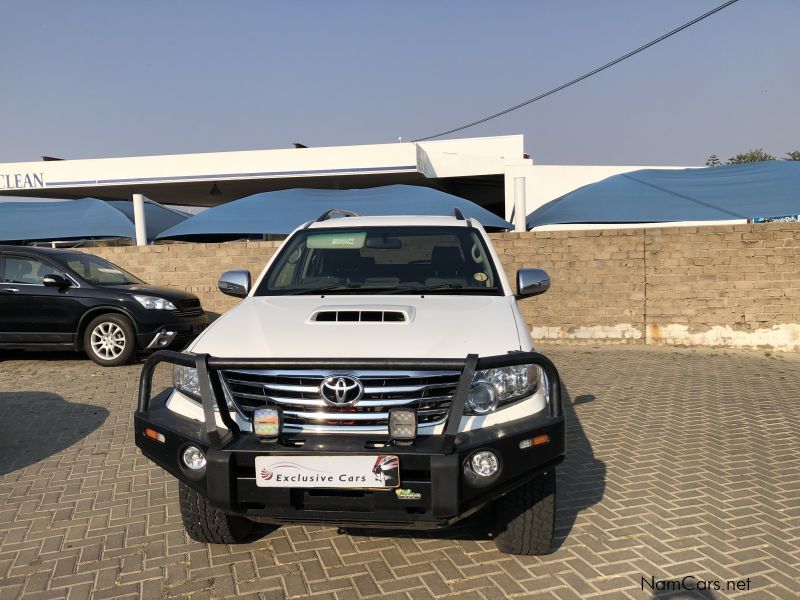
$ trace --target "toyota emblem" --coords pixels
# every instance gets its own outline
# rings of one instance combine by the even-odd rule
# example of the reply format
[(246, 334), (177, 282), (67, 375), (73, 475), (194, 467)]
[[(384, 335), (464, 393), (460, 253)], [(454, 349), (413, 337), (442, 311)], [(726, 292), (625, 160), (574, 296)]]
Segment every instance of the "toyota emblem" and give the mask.
[(335, 375), (325, 378), (319, 388), (320, 395), (324, 401), (333, 406), (349, 406), (354, 404), (362, 397), (364, 390), (363, 385), (359, 379), (351, 376)]

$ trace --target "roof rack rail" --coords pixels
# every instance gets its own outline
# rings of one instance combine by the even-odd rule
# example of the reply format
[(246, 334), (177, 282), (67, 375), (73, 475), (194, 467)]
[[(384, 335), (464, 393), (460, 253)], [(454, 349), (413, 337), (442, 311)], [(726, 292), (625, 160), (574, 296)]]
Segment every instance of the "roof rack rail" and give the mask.
[(328, 220), (333, 216), (338, 214), (344, 217), (357, 217), (361, 216), (359, 213), (352, 211), (341, 209), (330, 209), (321, 215), (314, 221), (310, 221), (305, 225), (304, 229), (307, 229), (313, 222), (322, 222)]
[(331, 209), (319, 216), (316, 220), (316, 222), (320, 222), (325, 221), (329, 219), (334, 215), (338, 214), (347, 217), (357, 217), (361, 216), (359, 213), (352, 211), (341, 209)]
[(473, 226), (472, 222), (469, 218), (465, 218), (461, 211), (458, 207), (454, 207), (453, 211), (452, 216), (458, 220), (461, 220), (466, 222), (467, 227), (471, 229)]

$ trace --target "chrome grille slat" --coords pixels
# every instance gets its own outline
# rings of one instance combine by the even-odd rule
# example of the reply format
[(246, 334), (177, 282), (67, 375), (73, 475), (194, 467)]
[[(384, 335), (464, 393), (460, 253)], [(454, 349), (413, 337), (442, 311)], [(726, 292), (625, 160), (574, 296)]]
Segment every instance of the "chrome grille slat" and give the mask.
[(283, 417), (291, 416), (310, 421), (349, 421), (388, 420), (388, 413), (380, 412), (371, 413), (367, 412), (352, 412), (348, 413), (340, 412), (307, 412), (285, 411)]
[(422, 409), (418, 411), (418, 415), (441, 415), (447, 412), (447, 408), (433, 408), (431, 409)]
[(452, 384), (444, 383), (438, 384), (429, 384), (414, 386), (398, 386), (376, 387), (367, 387), (366, 385), (364, 390), (365, 394), (390, 393), (413, 393), (427, 390), (432, 388), (451, 387)]
[[(384, 379), (401, 378), (405, 379), (447, 377), (456, 376), (460, 373), (456, 371), (420, 371), (374, 370), (346, 370), (347, 374), (366, 380), (371, 379)], [(277, 377), (298, 378), (315, 377), (322, 378), (337, 374), (343, 374), (343, 370), (329, 370), (299, 369), (290, 371), (282, 370), (229, 369), (225, 373), (240, 375), (248, 375), (264, 377)]]
[[(317, 398), (296, 398), (262, 394), (258, 394), (236, 391), (234, 396), (264, 402), (268, 401), (283, 405), (292, 405), (317, 406), (326, 407), (330, 410), (336, 410), (336, 408), (331, 406), (321, 399)], [(449, 402), (453, 396), (430, 396), (432, 397), (389, 399), (363, 399), (358, 402), (358, 407), (392, 406), (423, 405)]]
[(313, 386), (291, 385), (270, 383), (252, 382), (236, 379), (228, 378), (228, 384), (243, 385), (268, 389), (273, 389), (279, 391), (289, 391), (307, 393), (314, 393), (318, 391), (318, 386)]
[[(319, 386), (309, 386), (254, 382), (238, 379), (227, 378), (229, 384), (241, 385), (269, 390), (303, 393), (315, 393), (319, 391)], [(423, 392), (433, 389), (445, 387), (452, 387), (452, 383), (436, 383), (423, 385), (407, 386), (364, 387), (364, 395), (377, 394), (385, 394), (389, 393), (394, 394)]]
[[(302, 406), (325, 407), (334, 412), (335, 408), (330, 406), (323, 400), (318, 399), (290, 398), (257, 394), (252, 394), (241, 392), (236, 392), (234, 396), (246, 399), (259, 401), (261, 403), (271, 402), (283, 406)], [(421, 399), (397, 399), (375, 400), (362, 400), (358, 402), (358, 407), (390, 407), (423, 405), (441, 403), (445, 402), (449, 403), (452, 398), (451, 396), (441, 396), (439, 397), (428, 397)]]
[[(396, 406), (416, 408), (420, 426), (434, 426), (444, 422), (461, 374), (457, 371), (430, 371), (358, 370), (345, 373), (339, 370), (306, 370), (288, 371), (266, 370), (237, 370), (219, 372), (224, 389), (246, 417), (259, 406), (279, 406), (283, 408), (286, 429), (308, 431), (386, 431), (388, 423), (388, 410)], [(319, 386), (328, 376), (344, 374), (358, 377), (364, 385), (364, 395), (353, 407), (330, 406), (320, 395)]]

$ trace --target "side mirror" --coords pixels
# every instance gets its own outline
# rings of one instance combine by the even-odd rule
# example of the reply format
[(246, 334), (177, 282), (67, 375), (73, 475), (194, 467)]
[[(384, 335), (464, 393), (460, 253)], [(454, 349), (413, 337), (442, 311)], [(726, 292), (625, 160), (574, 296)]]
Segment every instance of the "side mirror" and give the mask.
[(550, 278), (546, 271), (539, 269), (531, 268), (533, 269), (520, 269), (517, 273), (517, 298), (525, 298), (543, 294), (550, 288), (551, 282)]
[(50, 287), (54, 287), (60, 289), (64, 289), (71, 286), (71, 282), (62, 276), (57, 274), (49, 274), (44, 276), (42, 282), (44, 286)]
[(220, 277), (218, 283), (218, 289), (226, 295), (242, 298), (246, 297), (250, 290), (251, 284), (251, 276), (249, 271), (245, 270), (231, 270), (223, 273)]

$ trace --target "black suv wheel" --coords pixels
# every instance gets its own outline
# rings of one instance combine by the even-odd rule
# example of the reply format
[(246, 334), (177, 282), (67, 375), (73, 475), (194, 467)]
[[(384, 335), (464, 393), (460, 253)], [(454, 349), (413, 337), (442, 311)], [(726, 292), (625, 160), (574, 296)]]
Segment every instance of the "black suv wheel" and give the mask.
[(129, 319), (123, 315), (115, 313), (107, 313), (94, 318), (88, 325), (84, 333), (83, 348), (87, 355), (95, 362), (103, 366), (116, 366), (127, 364), (131, 359), (135, 351), (135, 336), (133, 327)]

